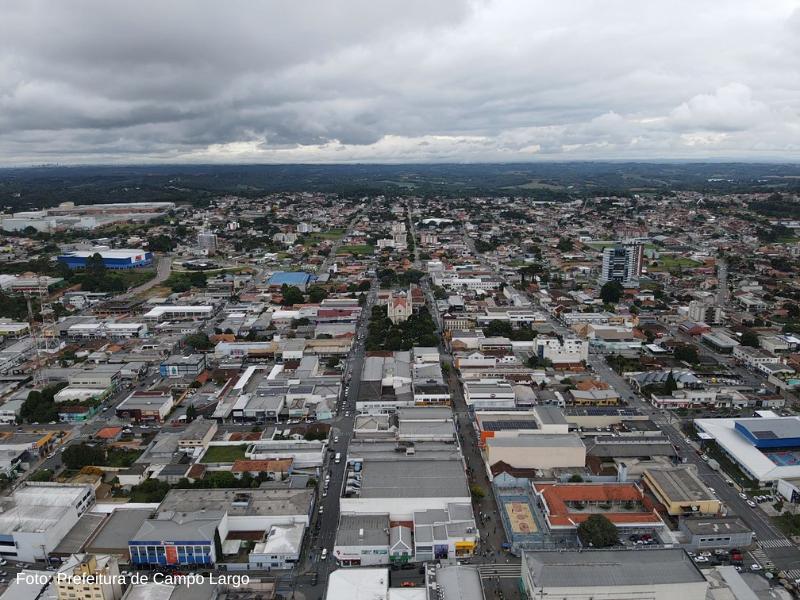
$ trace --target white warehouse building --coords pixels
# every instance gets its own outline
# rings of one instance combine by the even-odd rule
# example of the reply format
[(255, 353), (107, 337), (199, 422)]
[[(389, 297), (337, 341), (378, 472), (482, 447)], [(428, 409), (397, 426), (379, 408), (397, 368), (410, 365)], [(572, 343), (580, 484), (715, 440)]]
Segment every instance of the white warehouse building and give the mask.
[(95, 498), (94, 488), (89, 485), (70, 485), (54, 483), (27, 482), (24, 486), (13, 492), (11, 496), (2, 498), (3, 511), (0, 515), (0, 556), (7, 559), (28, 562), (47, 559), (47, 554), (53, 551), (85, 512), (94, 504)]

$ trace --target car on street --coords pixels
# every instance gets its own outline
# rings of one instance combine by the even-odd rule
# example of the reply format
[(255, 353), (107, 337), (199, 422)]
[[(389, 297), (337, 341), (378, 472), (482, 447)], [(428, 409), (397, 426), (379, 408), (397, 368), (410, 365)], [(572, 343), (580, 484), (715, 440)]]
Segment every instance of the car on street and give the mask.
[(745, 500), (749, 499), (748, 498), (748, 496), (744, 493), (739, 493), (739, 497)]
[(753, 508), (757, 507), (757, 504), (751, 500), (747, 500), (746, 502), (748, 505), (749, 506)]
[(762, 569), (761, 565), (757, 564), (758, 563), (754, 563), (750, 566), (750, 570), (753, 571), (761, 571)]

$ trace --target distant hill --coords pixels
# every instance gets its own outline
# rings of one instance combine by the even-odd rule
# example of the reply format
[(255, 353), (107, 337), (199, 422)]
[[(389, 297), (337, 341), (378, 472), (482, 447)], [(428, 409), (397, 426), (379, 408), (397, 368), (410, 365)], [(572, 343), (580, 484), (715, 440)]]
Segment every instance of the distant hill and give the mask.
[(626, 194), (688, 189), (713, 192), (760, 191), (800, 192), (800, 164), (641, 162), (550, 162), (517, 164), (321, 165), (200, 165), (45, 167), (0, 169), (0, 205), (16, 210), (52, 205), (66, 201), (81, 203), (170, 200), (195, 202), (224, 193), (253, 196), (276, 192), (315, 191), (353, 196), (382, 193), (424, 195), (505, 195), (528, 196), (544, 200), (558, 200), (600, 194)]

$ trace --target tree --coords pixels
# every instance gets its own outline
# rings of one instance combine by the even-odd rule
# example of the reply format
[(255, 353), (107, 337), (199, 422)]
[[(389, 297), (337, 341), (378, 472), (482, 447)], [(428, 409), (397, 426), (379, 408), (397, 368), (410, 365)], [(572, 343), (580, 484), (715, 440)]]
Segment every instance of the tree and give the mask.
[(78, 470), (86, 466), (101, 466), (105, 464), (106, 460), (106, 453), (100, 446), (94, 446), (84, 443), (70, 445), (62, 452), (62, 459), (64, 463), (69, 469)]
[(664, 384), (664, 394), (670, 395), (678, 389), (677, 381), (676, 383), (673, 372), (670, 370)]
[(187, 422), (191, 422), (197, 418), (198, 413), (197, 408), (193, 405), (191, 405), (187, 407), (186, 412), (186, 416)]
[(557, 249), (563, 252), (567, 252), (572, 251), (574, 246), (572, 240), (568, 238), (560, 238), (557, 245)]
[(283, 306), (291, 306), (295, 304), (302, 304), (304, 301), (304, 296), (301, 290), (295, 286), (289, 286), (285, 284), (281, 287), (281, 292), (283, 299)]
[(130, 502), (153, 503), (161, 502), (169, 491), (170, 487), (169, 483), (156, 479), (148, 479), (138, 485), (131, 488)]
[(577, 473), (573, 473), (570, 477), (568, 481), (571, 483), (580, 483), (584, 481), (582, 476)]
[(190, 346), (196, 350), (209, 350), (213, 345), (209, 339), (207, 334), (203, 332), (191, 334), (185, 338), (186, 345)]
[(328, 292), (323, 288), (319, 286), (313, 286), (308, 290), (309, 298), (310, 302), (315, 303), (319, 303), (328, 297)]
[(38, 482), (47, 482), (52, 481), (53, 473), (50, 469), (40, 469), (32, 474), (29, 478), (29, 481)]
[(492, 320), (483, 330), (484, 336), (489, 337), (506, 337), (510, 338), (512, 335), (513, 327), (509, 321), (501, 320)]
[(54, 399), (54, 393), (49, 393), (47, 387), (41, 391), (34, 390), (29, 393), (25, 401), (20, 408), (20, 415), (23, 420), (32, 423), (44, 423), (58, 420), (58, 411), (55, 405)]
[(615, 304), (619, 302), (624, 291), (622, 285), (616, 281), (607, 281), (601, 288), (600, 293), (600, 297), (605, 304)]
[(476, 484), (470, 484), (469, 488), (471, 495), (474, 499), (481, 499), (485, 497), (485, 493), (484, 489), (480, 486)]
[(554, 366), (551, 360), (537, 355), (533, 355), (525, 362), (529, 368), (546, 368)]
[(583, 522), (578, 527), (578, 536), (583, 544), (595, 548), (603, 548), (613, 546), (618, 542), (619, 538), (617, 527), (607, 518), (601, 514), (592, 514)]
[(758, 335), (754, 332), (750, 330), (747, 330), (742, 333), (741, 342), (742, 346), (759, 347), (759, 342)]
[(687, 362), (693, 364), (699, 363), (699, 357), (697, 348), (691, 345), (685, 344), (676, 346), (674, 350), (674, 357), (678, 360)]
[(160, 235), (149, 237), (147, 241), (149, 250), (153, 251), (168, 252), (174, 249), (176, 242), (172, 237), (162, 234)]

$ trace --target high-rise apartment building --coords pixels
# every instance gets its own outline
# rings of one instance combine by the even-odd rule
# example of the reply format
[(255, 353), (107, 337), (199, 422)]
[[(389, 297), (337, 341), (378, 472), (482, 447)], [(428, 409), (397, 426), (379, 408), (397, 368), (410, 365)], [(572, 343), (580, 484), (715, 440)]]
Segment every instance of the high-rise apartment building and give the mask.
[(638, 287), (643, 261), (643, 245), (636, 243), (629, 244), (621, 243), (604, 249), (600, 281), (601, 285), (610, 281), (617, 281), (624, 287)]

